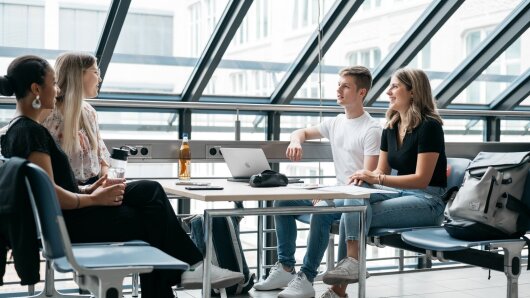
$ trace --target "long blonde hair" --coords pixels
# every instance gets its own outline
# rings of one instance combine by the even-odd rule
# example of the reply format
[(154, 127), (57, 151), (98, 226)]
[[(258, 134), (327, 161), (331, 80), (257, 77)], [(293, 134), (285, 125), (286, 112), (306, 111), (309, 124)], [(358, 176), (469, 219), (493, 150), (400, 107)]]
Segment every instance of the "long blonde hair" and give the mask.
[(89, 122), (86, 116), (82, 113), (83, 105), (88, 104), (84, 102), (84, 92), (83, 81), (84, 71), (94, 65), (97, 61), (95, 57), (89, 54), (68, 52), (60, 55), (57, 59), (55, 64), (55, 68), (57, 79), (57, 85), (61, 89), (57, 97), (57, 101), (62, 104), (64, 123), (63, 135), (61, 147), (68, 155), (81, 151), (80, 142), (78, 133), (80, 129), (84, 129), (90, 143), (92, 150), (97, 151), (97, 141), (96, 132), (92, 130)]
[[(413, 99), (411, 99), (411, 105), (407, 112), (408, 121), (407, 131), (410, 131), (417, 127), (420, 123), (428, 117), (433, 119), (443, 125), (443, 122), (437, 110), (433, 96), (429, 80), (425, 72), (419, 69), (403, 68), (398, 70), (392, 75), (404, 85), (408, 91), (413, 91)], [(400, 115), (396, 110), (388, 109), (386, 113), (386, 127), (392, 128), (401, 121)]]

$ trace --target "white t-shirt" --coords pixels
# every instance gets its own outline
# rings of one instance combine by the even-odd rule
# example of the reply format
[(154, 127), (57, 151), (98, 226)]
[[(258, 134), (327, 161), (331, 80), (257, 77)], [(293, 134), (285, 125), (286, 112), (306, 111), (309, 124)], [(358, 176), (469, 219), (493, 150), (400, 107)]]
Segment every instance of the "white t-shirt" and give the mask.
[(317, 127), (322, 136), (329, 139), (332, 151), (336, 174), (337, 184), (346, 184), (348, 176), (364, 167), (364, 155), (379, 155), (382, 130), (377, 120), (371, 117), (366, 111), (363, 115), (354, 119), (347, 119), (345, 114), (339, 114), (334, 118), (328, 119), (319, 124)]

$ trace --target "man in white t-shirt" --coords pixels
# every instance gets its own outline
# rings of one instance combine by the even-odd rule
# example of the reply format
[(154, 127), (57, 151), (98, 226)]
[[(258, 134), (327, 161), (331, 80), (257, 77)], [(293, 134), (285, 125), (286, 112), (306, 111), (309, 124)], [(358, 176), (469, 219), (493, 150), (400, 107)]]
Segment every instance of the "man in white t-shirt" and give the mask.
[[(365, 169), (374, 170), (377, 165), (382, 131), (379, 123), (366, 112), (363, 107), (363, 101), (371, 86), (372, 78), (369, 70), (361, 66), (343, 68), (339, 73), (340, 77), (337, 90), (337, 103), (344, 108), (344, 113), (327, 120), (316, 126), (297, 130), (292, 133), (291, 140), (285, 155), (292, 161), (298, 161), (302, 158), (303, 152), (301, 144), (307, 140), (325, 138), (329, 139), (332, 150), (336, 174), (337, 183), (342, 185), (351, 183), (349, 176), (358, 170)], [(279, 260), (271, 270), (267, 279), (259, 282), (253, 287), (257, 290), (271, 290), (286, 287), (277, 297), (315, 297), (315, 292), (312, 284), (327, 246), (331, 224), (342, 216), (338, 214), (311, 215), (310, 228), (307, 251), (300, 271), (297, 275), (294, 268), (295, 264), (296, 237), (297, 229), (295, 220), (299, 216), (275, 216)], [(294, 201), (275, 201), (273, 206), (309, 206), (327, 204), (323, 201), (298, 200)], [(344, 200), (338, 199), (333, 201), (336, 206), (342, 206)]]

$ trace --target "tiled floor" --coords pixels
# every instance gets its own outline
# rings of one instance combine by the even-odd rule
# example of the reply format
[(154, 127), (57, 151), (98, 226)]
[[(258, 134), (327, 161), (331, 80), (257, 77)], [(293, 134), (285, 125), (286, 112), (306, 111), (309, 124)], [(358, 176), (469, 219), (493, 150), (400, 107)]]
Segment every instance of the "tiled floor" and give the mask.
[[(373, 276), (367, 280), (366, 297), (374, 297), (447, 298), (481, 297), (486, 298), (506, 297), (506, 278), (504, 274), (499, 272), (492, 272), (490, 281), (488, 278), (488, 271), (480, 268), (466, 268), (464, 269), (454, 269), (398, 274)], [(519, 298), (530, 297), (530, 271), (523, 271), (519, 279)], [(277, 291), (264, 292), (252, 291), (247, 295), (237, 296), (238, 297), (257, 297), (262, 298), (277, 297)], [(178, 298), (201, 298), (201, 291), (185, 291), (178, 294)], [(327, 289), (327, 285), (320, 283), (315, 283), (315, 289), (318, 297)], [(357, 297), (357, 284), (349, 287), (348, 293), (351, 298)]]
[[(461, 269), (453, 269), (384, 275), (373, 275), (367, 281), (366, 297), (374, 297), (447, 298), (459, 298), (482, 297), (491, 298), (506, 297), (506, 278), (504, 274), (499, 272), (491, 272), (491, 279), (488, 281), (488, 271), (480, 268), (465, 268)], [(519, 278), (519, 298), (530, 298), (530, 271), (524, 270)], [(255, 297), (262, 298), (277, 297), (278, 291), (259, 292), (251, 290), (250, 294), (230, 297)], [(200, 290), (193, 291), (178, 291), (178, 298), (202, 298)], [(320, 282), (315, 284), (317, 298), (327, 289), (327, 285)], [(357, 284), (349, 287), (348, 293), (351, 298), (357, 297)], [(0, 297), (16, 297), (7, 293), (0, 286)], [(21, 287), (17, 288), (18, 292), (25, 289)], [(124, 297), (130, 297), (130, 293)]]

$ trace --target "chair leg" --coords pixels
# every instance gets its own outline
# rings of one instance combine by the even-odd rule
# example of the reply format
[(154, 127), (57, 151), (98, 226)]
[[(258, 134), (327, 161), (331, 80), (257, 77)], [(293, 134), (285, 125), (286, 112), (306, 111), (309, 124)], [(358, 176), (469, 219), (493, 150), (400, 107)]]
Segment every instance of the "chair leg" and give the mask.
[(398, 271), (400, 272), (404, 271), (404, 251), (403, 249), (399, 249), (399, 257), (398, 261), (399, 259)]
[(28, 285), (28, 295), (31, 296), (35, 295), (35, 285)]
[(521, 271), (521, 252), (523, 248), (525, 243), (521, 241), (514, 241), (491, 246), (494, 248), (502, 248), (504, 252), (504, 272), (507, 278), (507, 298), (518, 298), (518, 279), (520, 275)]
[(133, 273), (131, 277), (132, 283), (132, 297), (137, 298), (139, 294), (139, 274), (137, 273)]
[[(54, 282), (54, 271), (52, 265), (50, 261), (46, 260), (45, 276), (44, 285), (44, 289), (38, 294), (34, 296), (34, 285), (33, 287), (33, 293), (30, 293), (31, 298), (61, 298), (82, 297), (91, 297), (88, 295), (69, 295), (63, 294), (59, 292), (55, 289)], [(30, 287), (28, 286), (28, 292)]]
[(223, 289), (219, 289), (220, 293), (220, 297), (223, 298), (227, 298), (227, 295), (226, 288), (221, 288)]
[(327, 252), (327, 264), (326, 262), (327, 267), (327, 271), (328, 271), (334, 268), (335, 256), (334, 251), (335, 247), (334, 242), (335, 235), (331, 233), (330, 232), (329, 237)]

